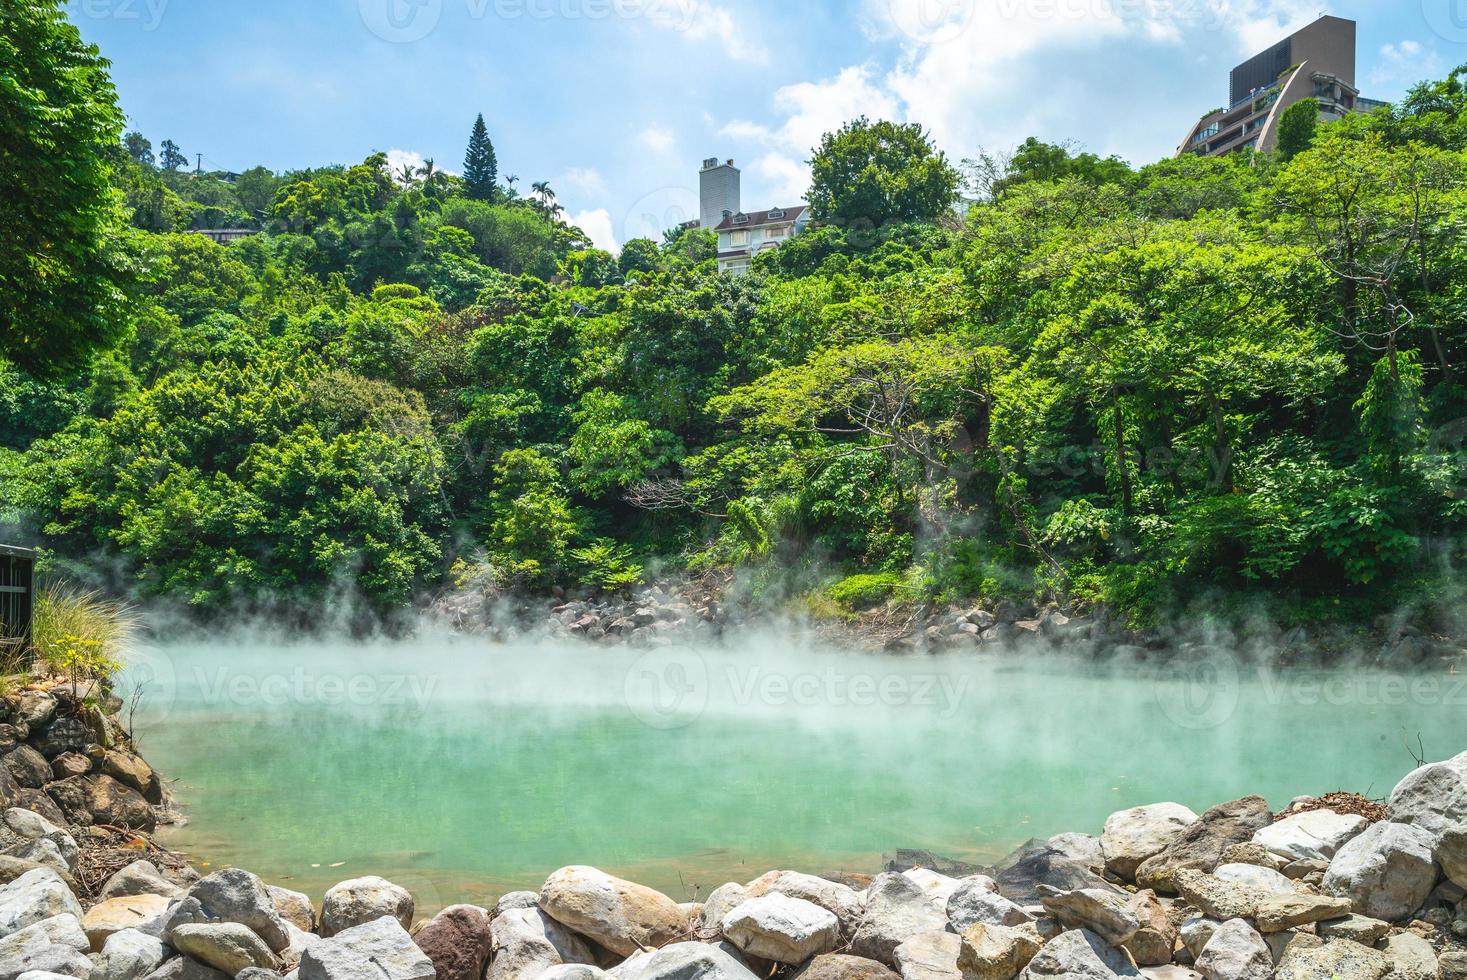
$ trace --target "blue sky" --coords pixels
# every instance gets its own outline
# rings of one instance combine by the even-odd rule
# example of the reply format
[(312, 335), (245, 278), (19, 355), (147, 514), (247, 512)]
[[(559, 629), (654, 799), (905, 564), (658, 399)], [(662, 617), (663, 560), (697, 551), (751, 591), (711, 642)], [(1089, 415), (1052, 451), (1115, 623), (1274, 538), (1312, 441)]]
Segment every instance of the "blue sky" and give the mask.
[(169, 137), (210, 167), (241, 170), (260, 163), (276, 170), (359, 160), (377, 150), (458, 170), (473, 117), (484, 113), (504, 173), (550, 182), (573, 218), (606, 247), (696, 214), (696, 170), (703, 157), (734, 157), (743, 171), (743, 205), (749, 209), (795, 203), (806, 185), (805, 159), (821, 133), (858, 114), (921, 122), (954, 160), (1011, 147), (1030, 134), (1143, 163), (1168, 154), (1201, 112), (1225, 101), (1229, 67), (1325, 11), (1359, 21), (1359, 85), (1368, 96), (1388, 99), (1467, 60), (1467, 3), (1462, 0), (1357, 0), (1324, 7), (1319, 0), (387, 0), (70, 0), (70, 12), (83, 34), (108, 56), (129, 123), (157, 142)]

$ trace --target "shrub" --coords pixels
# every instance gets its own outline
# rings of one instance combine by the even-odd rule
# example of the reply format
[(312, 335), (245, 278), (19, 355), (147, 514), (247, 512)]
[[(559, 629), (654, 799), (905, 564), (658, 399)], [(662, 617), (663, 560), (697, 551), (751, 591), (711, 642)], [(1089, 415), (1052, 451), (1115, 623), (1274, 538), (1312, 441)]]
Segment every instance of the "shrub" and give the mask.
[(831, 600), (847, 608), (854, 609), (870, 608), (885, 602), (906, 585), (903, 577), (896, 573), (852, 575), (833, 585), (826, 592)]
[(93, 591), (82, 591), (67, 585), (53, 582), (38, 599), (33, 618), (33, 637), (37, 669), (67, 675), (73, 682), (87, 677), (107, 682), (121, 667), (124, 654), (136, 635), (139, 624), (133, 607)]

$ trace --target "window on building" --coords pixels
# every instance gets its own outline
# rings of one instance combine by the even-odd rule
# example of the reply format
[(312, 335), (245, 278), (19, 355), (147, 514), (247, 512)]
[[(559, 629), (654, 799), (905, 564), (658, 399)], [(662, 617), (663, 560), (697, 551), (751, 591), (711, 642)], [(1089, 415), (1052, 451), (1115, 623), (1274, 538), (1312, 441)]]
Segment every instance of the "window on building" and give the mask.
[(729, 233), (729, 241), (731, 246), (744, 246), (748, 244), (749, 240), (749, 234), (748, 230), (736, 230)]
[(766, 237), (773, 239), (782, 238), (788, 234), (788, 226), (775, 226), (766, 230)]

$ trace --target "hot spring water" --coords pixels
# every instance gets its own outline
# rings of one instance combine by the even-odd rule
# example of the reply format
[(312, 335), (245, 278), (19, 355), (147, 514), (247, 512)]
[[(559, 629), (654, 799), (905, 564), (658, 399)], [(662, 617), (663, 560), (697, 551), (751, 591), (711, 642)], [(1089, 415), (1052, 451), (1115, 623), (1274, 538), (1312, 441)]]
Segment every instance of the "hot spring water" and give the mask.
[(691, 901), (727, 880), (743, 881), (772, 868), (877, 871), (884, 853), (908, 846), (981, 863), (997, 858), (1021, 841), (1065, 831), (1098, 832), (1109, 812), (1141, 803), (1175, 799), (1197, 810), (1248, 793), (1263, 793), (1277, 808), (1297, 794), (1352, 789), (1382, 797), (1411, 766), (1418, 735), (1430, 759), (1462, 751), (1467, 685), (1454, 676), (1405, 677), (1369, 672), (1262, 674), (1229, 661), (1184, 669), (1098, 668), (1056, 659), (902, 658), (793, 650), (768, 641), (716, 652), (678, 647), (652, 651), (538, 644), (498, 646), (464, 638), (370, 645), (202, 642), (150, 648), (131, 666), (127, 681), (144, 689), (134, 724), (142, 752), (173, 784), (190, 822), (162, 836), (201, 866), (239, 865), (314, 895), (348, 877), (379, 873), (414, 890), (424, 911), (459, 901), (488, 902), (506, 890), (536, 886), (557, 866), (588, 863)]

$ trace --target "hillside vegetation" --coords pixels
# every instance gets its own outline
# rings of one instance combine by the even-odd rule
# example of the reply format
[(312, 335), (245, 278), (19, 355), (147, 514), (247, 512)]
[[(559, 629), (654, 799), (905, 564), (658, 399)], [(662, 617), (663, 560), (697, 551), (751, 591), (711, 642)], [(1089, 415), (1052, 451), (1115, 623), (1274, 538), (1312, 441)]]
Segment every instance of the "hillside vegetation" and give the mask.
[[(1146, 620), (1200, 598), (1264, 599), (1297, 615), (1351, 616), (1403, 602), (1448, 600), (1463, 540), (1467, 257), (1467, 101), (1457, 72), (1393, 107), (1296, 135), (1281, 154), (1166, 160), (1140, 168), (1031, 141), (1010, 156), (954, 166), (914, 127), (856, 120), (814, 150), (816, 225), (736, 278), (716, 273), (711, 232), (685, 232), (601, 252), (564, 220), (548, 185), (522, 189), (497, 174), (493, 148), (477, 126), (465, 179), (433, 166), (393, 173), (385, 159), (276, 175), (260, 167), (233, 181), (181, 171), (178, 147), (161, 167), (141, 135), (123, 136), (105, 79), (86, 82), (108, 140), (105, 237), (70, 289), (81, 368), (59, 371), (74, 358), (20, 329), (27, 315), (60, 316), (49, 300), (7, 305), (0, 387), (0, 521), (47, 546), (53, 565), (109, 569), (144, 596), (170, 596), (205, 611), (349, 588), (387, 612), (454, 578), (487, 569), (506, 588), (618, 588), (648, 575), (731, 567), (767, 596), (830, 589), (840, 601), (998, 597), (1104, 603)], [(188, 229), (243, 225), (264, 233), (221, 247)], [(60, 15), (36, 25), (81, 50)], [(952, 206), (964, 181), (973, 200), (962, 218)], [(63, 101), (76, 75), (52, 76)]]

